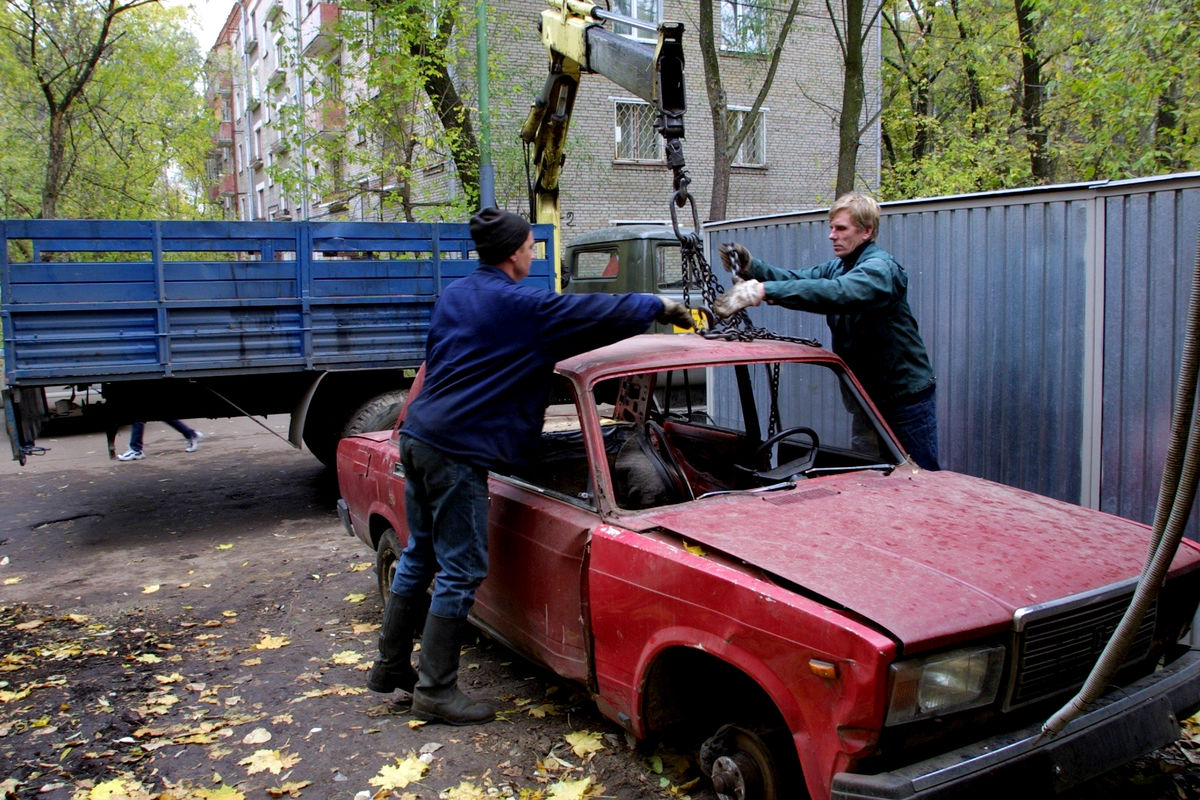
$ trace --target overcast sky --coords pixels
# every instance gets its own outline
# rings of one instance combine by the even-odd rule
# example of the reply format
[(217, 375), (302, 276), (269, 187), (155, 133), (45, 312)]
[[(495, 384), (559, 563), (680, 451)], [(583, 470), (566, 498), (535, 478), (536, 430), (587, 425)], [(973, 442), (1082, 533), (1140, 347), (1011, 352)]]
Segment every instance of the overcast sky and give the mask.
[(171, 6), (183, 6), (192, 10), (192, 30), (200, 45), (202, 52), (207, 52), (214, 44), (222, 26), (236, 2), (232, 0), (163, 0), (164, 4)]

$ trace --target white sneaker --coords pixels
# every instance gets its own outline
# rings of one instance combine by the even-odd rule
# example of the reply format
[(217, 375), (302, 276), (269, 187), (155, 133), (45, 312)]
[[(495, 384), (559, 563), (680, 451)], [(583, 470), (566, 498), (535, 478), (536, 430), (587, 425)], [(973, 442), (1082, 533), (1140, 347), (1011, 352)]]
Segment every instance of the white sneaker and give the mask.
[(117, 460), (124, 461), (140, 460), (145, 457), (143, 451), (130, 449), (126, 452), (117, 456)]
[(187, 444), (185, 448), (185, 452), (193, 452), (197, 449), (200, 439), (203, 438), (203, 434), (199, 431), (195, 431), (195, 436), (187, 438)]

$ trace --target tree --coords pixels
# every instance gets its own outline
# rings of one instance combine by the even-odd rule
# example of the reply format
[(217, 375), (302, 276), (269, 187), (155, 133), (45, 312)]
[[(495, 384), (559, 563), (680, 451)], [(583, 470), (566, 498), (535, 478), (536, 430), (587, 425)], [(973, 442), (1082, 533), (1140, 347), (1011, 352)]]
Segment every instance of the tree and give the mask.
[[(177, 137), (202, 122), (201, 107), (193, 86), (199, 66), (195, 39), (179, 32), (181, 12), (146, 7), (152, 0), (88, 4), (78, 1), (15, 0), (8, 5), (0, 27), (0, 36), (12, 58), (5, 66), (18, 80), (5, 83), (3, 94), (16, 114), (4, 124), (8, 141), (19, 141), (23, 178), (41, 186), (37, 197), (8, 195), (9, 207), (43, 219), (57, 217), (65, 205), (77, 216), (126, 216), (133, 207), (143, 214), (153, 186), (161, 193), (156, 206), (168, 205), (162, 182), (169, 162), (178, 151)], [(19, 169), (9, 160), (6, 173)], [(148, 73), (155, 76), (152, 82), (140, 78)]]
[[(753, 128), (752, 124), (736, 125), (729, 109), (727, 95), (721, 78), (717, 44), (717, 18), (713, 12), (714, 0), (701, 0), (699, 10), (699, 40), (704, 68), (705, 82), (713, 126), (714, 158), (713, 181), (708, 220), (726, 219), (731, 165), (736, 155)], [(722, 11), (729, 9), (732, 45), (737, 49), (760, 50), (759, 42), (765, 42), (766, 32), (774, 28), (767, 14), (755, 14), (736, 0), (722, 0)], [(746, 120), (756, 119), (774, 81), (783, 49), (797, 12), (799, 0), (792, 0), (777, 31), (767, 68), (750, 110), (743, 115)], [(727, 14), (723, 13), (721, 19), (723, 37)]]
[(890, 100), (883, 115), (885, 168), (881, 193), (888, 198), (1004, 188), (1039, 183), (1130, 177), (1200, 167), (1200, 109), (1182, 100), (1200, 93), (1200, 11), (1186, 0), (1155, 0), (1148, 4), (1119, 3), (1112, 0), (1065, 0), (1050, 7), (1037, 0), (952, 0), (947, 4), (905, 0), (889, 0), (886, 18), (884, 96)]
[(835, 11), (830, 0), (826, 0), (826, 9), (842, 54), (843, 66), (842, 97), (838, 122), (838, 170), (834, 194), (839, 195), (854, 189), (859, 149), (863, 130), (861, 119), (865, 104), (864, 49), (865, 34), (874, 26), (882, 4), (877, 5), (872, 13), (865, 17), (864, 0), (843, 0), (840, 18)]
[[(311, 90), (305, 102), (281, 109), (281, 119), (307, 142), (306, 156), (273, 168), (274, 177), (295, 193), (303, 186), (318, 194), (348, 199), (359, 193), (373, 191), (367, 183), (349, 180), (354, 175), (381, 176), (389, 188), (379, 196), (380, 204), (394, 206), (403, 219), (458, 217), (478, 203), (479, 151), (468, 92), (457, 81), (474, 81), (473, 71), (459, 69), (466, 61), (465, 38), (460, 32), (463, 10), (461, 3), (432, 0), (346, 0), (334, 32), (340, 45), (333, 55), (320, 61), (290, 53), (291, 64), (304, 70)], [(341, 124), (327, 125), (318, 137), (310, 124), (314, 113), (340, 117)], [(440, 170), (446, 180), (434, 189), (422, 177), (430, 170)]]

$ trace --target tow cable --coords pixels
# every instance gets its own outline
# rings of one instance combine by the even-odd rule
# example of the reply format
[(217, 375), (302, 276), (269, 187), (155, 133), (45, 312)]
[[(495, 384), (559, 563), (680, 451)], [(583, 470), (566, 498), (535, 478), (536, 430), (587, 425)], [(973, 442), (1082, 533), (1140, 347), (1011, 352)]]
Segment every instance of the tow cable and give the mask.
[(1163, 583), (1164, 577), (1178, 549), (1195, 496), (1200, 469), (1200, 429), (1194, 422), (1198, 367), (1200, 367), (1200, 232), (1199, 232), (1180, 373), (1174, 404), (1172, 428), (1152, 530), (1152, 541), (1130, 605), (1078, 694), (1052, 716), (1042, 727), (1040, 736), (1056, 736), (1074, 719), (1084, 713), (1104, 693), (1112, 678), (1123, 662), (1140, 624)]

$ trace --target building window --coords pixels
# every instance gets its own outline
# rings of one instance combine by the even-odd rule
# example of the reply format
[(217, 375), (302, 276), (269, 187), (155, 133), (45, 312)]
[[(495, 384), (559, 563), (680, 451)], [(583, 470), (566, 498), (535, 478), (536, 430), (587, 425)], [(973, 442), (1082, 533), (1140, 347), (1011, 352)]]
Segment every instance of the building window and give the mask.
[[(656, 27), (661, 19), (661, 0), (615, 0), (612, 4), (612, 10), (617, 13), (649, 23)], [(642, 40), (657, 41), (656, 29), (647, 30), (624, 23), (614, 21), (612, 29), (615, 33)]]
[(765, 7), (757, 3), (749, 3), (742, 0), (722, 0), (721, 11), (722, 50), (760, 54), (766, 52), (766, 34), (767, 24)]
[(615, 102), (615, 159), (619, 161), (660, 162), (664, 160), (660, 136), (653, 125), (655, 115), (652, 106), (642, 101), (622, 101)]
[(729, 108), (730, 135), (735, 136), (745, 125), (750, 125), (751, 129), (740, 146), (732, 161), (733, 166), (766, 167), (765, 142), (765, 110), (761, 110), (752, 117), (747, 109)]

